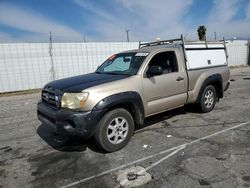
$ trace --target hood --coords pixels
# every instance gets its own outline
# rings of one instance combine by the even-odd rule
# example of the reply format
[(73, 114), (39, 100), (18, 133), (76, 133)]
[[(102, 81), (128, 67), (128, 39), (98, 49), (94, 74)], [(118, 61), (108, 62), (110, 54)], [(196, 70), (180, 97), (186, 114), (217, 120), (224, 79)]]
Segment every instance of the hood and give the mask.
[(83, 90), (91, 87), (109, 82), (115, 81), (129, 77), (129, 75), (119, 75), (105, 74), (92, 73), (88, 74), (77, 76), (67, 78), (54, 81), (51, 82), (45, 85), (45, 88), (51, 88), (60, 90), (64, 92), (79, 92)]

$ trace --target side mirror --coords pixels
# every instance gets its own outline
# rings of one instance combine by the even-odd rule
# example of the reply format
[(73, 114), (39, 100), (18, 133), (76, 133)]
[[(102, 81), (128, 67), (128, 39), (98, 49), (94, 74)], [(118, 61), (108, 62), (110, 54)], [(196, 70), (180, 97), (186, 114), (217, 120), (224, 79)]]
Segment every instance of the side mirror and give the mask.
[(149, 66), (147, 71), (146, 74), (148, 77), (157, 76), (155, 75), (160, 75), (164, 72), (163, 71), (161, 66)]

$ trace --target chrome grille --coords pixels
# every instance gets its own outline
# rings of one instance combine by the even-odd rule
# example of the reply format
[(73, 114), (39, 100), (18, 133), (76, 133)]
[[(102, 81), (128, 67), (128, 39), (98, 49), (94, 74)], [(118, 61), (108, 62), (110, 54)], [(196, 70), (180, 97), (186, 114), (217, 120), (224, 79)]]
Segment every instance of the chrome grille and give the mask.
[(59, 109), (60, 107), (60, 93), (57, 91), (51, 88), (44, 88), (42, 92), (42, 101), (43, 101), (50, 106), (56, 109)]

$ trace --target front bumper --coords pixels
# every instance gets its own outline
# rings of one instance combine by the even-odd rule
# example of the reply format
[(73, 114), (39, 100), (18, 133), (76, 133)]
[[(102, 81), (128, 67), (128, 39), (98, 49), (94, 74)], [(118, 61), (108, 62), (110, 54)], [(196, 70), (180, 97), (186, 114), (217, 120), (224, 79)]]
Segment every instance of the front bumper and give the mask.
[(38, 118), (43, 124), (48, 126), (52, 128), (56, 133), (66, 135), (78, 135), (84, 138), (88, 138), (92, 136), (95, 132), (98, 123), (104, 113), (104, 111), (97, 110), (95, 111), (79, 112), (67, 110), (56, 110), (50, 107), (46, 104), (44, 102), (40, 101), (37, 105), (37, 114)]

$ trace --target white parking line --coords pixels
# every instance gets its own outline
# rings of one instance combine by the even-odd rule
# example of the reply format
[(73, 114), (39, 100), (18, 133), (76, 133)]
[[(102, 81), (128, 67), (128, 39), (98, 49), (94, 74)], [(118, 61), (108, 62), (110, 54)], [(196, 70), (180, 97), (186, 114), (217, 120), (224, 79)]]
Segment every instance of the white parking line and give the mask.
[(180, 145), (178, 149), (175, 150), (166, 156), (160, 159), (154, 163), (153, 163), (149, 166), (145, 168), (144, 171), (141, 172), (138, 173), (140, 174), (144, 173), (145, 170), (146, 172), (147, 171), (154, 167), (158, 165), (167, 159), (176, 154), (180, 151), (186, 148), (185, 147), (184, 145)]
[(79, 180), (64, 186), (62, 186), (62, 188), (66, 188), (74, 186), (92, 179), (106, 175), (115, 171), (119, 170), (137, 163), (143, 162), (144, 161), (169, 152), (172, 151), (174, 151), (173, 152), (157, 161), (145, 169), (148, 170), (152, 168), (161, 163), (170, 157), (174, 155), (180, 151), (186, 148), (186, 146), (188, 146), (196, 143), (203, 140), (210, 138), (229, 131), (246, 125), (250, 123), (250, 121), (246, 122), (241, 124), (230, 127), (206, 136), (192, 141), (175, 147), (170, 148), (166, 150), (156, 153), (140, 159), (130, 162), (109, 170), (104, 171), (95, 175)]

